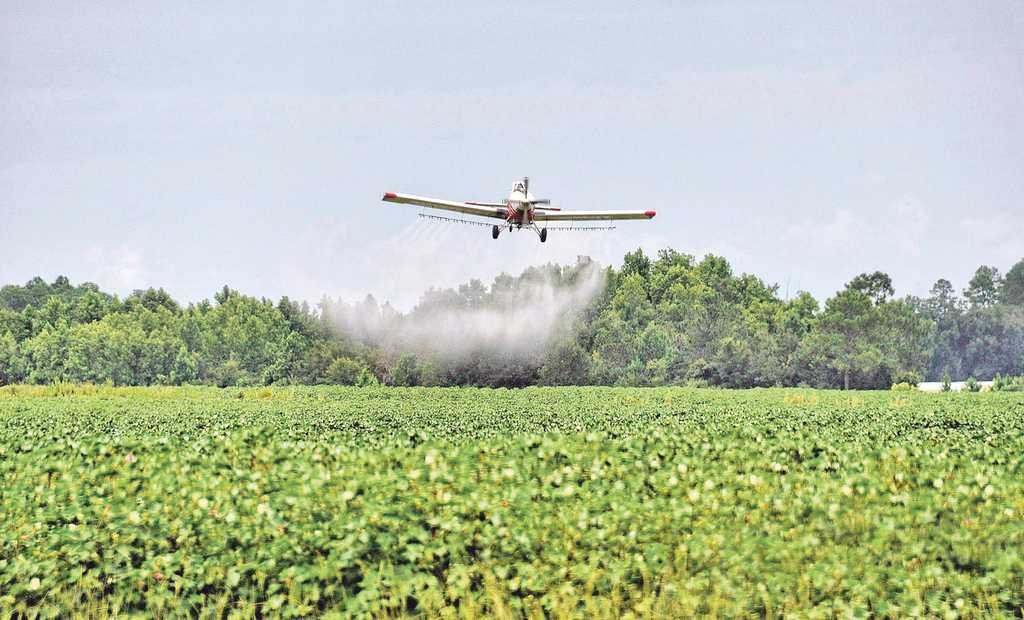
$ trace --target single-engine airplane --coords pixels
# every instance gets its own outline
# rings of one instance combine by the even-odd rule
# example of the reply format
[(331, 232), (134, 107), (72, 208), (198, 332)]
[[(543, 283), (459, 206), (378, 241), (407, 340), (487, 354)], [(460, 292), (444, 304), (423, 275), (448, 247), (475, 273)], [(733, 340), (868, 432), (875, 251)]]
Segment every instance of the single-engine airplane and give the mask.
[(607, 220), (652, 219), (657, 213), (653, 210), (645, 210), (562, 211), (558, 208), (551, 207), (549, 199), (537, 199), (529, 192), (529, 179), (525, 176), (521, 181), (517, 182), (506, 200), (500, 203), (478, 202), (458, 202), (390, 192), (385, 192), (382, 197), (384, 201), (444, 210), (470, 215), (503, 220), (503, 224), (495, 224), (492, 228), (492, 238), (497, 239), (502, 230), (507, 227), (509, 231), (527, 228), (537, 233), (542, 243), (547, 240), (547, 227), (539, 227), (537, 223)]

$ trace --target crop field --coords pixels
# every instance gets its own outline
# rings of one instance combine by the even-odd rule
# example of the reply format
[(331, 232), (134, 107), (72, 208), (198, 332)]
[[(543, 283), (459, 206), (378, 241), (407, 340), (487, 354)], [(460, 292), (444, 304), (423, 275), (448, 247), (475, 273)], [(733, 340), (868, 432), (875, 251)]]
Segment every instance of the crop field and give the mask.
[(1024, 393), (945, 394), (787, 390), (720, 391), (687, 389), (533, 388), (515, 391), (425, 388), (286, 388), (264, 389), (58, 387), (0, 387), (0, 615), (22, 617), (141, 615), (224, 617), (539, 617), (844, 616), (1020, 617), (1024, 612)]

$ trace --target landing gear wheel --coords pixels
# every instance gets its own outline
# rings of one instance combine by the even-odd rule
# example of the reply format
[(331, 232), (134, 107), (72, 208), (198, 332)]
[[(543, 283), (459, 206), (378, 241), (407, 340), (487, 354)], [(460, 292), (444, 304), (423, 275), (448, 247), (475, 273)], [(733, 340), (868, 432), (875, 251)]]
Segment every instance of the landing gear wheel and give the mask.
[(494, 225), (492, 229), (492, 239), (497, 239), (499, 235), (500, 230), (498, 225)]
[(542, 243), (546, 241), (547, 235), (547, 230), (546, 228), (542, 228), (540, 232), (540, 240)]

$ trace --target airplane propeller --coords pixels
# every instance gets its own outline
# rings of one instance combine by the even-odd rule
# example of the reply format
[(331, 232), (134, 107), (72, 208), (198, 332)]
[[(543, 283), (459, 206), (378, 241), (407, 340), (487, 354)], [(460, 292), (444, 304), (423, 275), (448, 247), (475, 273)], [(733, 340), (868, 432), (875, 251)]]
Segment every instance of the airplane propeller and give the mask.
[[(550, 199), (528, 199), (523, 201), (535, 206), (539, 205), (550, 205), (551, 202)], [(524, 197), (529, 197), (529, 180), (528, 176), (523, 178)], [(557, 210), (559, 209), (544, 209), (547, 210)]]

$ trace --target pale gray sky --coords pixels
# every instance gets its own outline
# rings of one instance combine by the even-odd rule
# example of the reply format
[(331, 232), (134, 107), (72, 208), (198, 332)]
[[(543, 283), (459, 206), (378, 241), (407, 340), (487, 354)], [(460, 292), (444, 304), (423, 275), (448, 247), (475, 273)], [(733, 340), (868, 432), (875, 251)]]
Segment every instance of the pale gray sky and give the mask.
[[(356, 299), (369, 292), (407, 308), (427, 286), (448, 286), (547, 261), (571, 262), (579, 253), (616, 265), (631, 247), (723, 254), (739, 270), (825, 298), (858, 272), (880, 269), (892, 274), (899, 293), (924, 293), (939, 276), (962, 288), (979, 263), (1008, 268), (1024, 251), (1024, 2), (645, 3), (640, 10), (621, 3), (365, 3), (66, 3), (0, 1), (0, 284), (63, 274), (123, 293), (139, 287), (163, 286), (181, 300), (207, 298), (225, 282), (250, 294), (318, 299), (322, 293)], [(379, 202), (384, 190), (476, 200), (502, 199), (520, 176), (530, 175), (534, 192), (566, 208), (639, 208), (659, 211), (653, 222), (628, 222), (607, 233), (552, 233), (544, 246), (532, 234), (518, 233), (493, 241), (485, 228), (422, 223), (415, 208)]]

